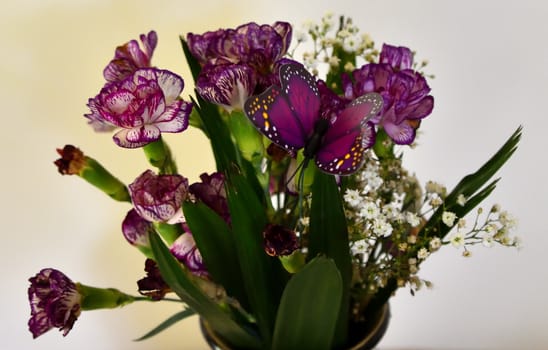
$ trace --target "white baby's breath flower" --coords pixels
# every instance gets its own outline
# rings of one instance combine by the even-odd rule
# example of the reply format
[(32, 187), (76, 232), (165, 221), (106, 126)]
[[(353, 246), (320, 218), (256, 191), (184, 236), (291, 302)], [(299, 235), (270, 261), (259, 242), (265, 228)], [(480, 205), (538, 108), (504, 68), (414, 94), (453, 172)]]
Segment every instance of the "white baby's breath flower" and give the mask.
[(357, 207), (362, 201), (362, 199), (358, 190), (347, 189), (343, 197), (346, 202), (351, 206), (353, 207)]
[(443, 200), (440, 198), (436, 196), (431, 199), (429, 203), (433, 208), (436, 208), (442, 205), (443, 204)]
[(457, 227), (460, 228), (464, 228), (466, 225), (466, 220), (464, 218), (460, 218), (457, 223)]
[(450, 241), (452, 245), (456, 248), (459, 248), (464, 246), (465, 242), (465, 237), (463, 232), (459, 231), (457, 231), (452, 237)]
[(328, 62), (330, 66), (330, 67), (337, 68), (339, 66), (340, 62), (340, 58), (335, 56), (331, 56), (330, 58), (329, 56)]
[(368, 245), (366, 240), (364, 239), (362, 239), (354, 242), (351, 247), (351, 251), (353, 255), (365, 254), (367, 251)]
[(416, 265), (417, 263), (417, 259), (415, 258), (409, 258), (408, 260), (408, 264), (411, 265)]
[(410, 244), (415, 244), (417, 241), (417, 236), (415, 235), (409, 235), (407, 238), (407, 242)]
[(341, 30), (337, 32), (337, 37), (341, 39), (345, 39), (351, 36), (351, 34), (348, 30), (344, 29)]
[(354, 64), (351, 62), (347, 62), (344, 66), (344, 70), (347, 72), (352, 72), (355, 68)]
[(420, 249), (417, 254), (417, 258), (420, 260), (423, 260), (427, 258), (430, 254), (430, 252), (424, 247)]
[(303, 31), (297, 30), (295, 33), (295, 38), (299, 43), (306, 42), (306, 41), (308, 37), (307, 33)]
[(449, 227), (451, 227), (453, 226), (456, 219), (457, 218), (455, 213), (448, 211), (444, 211), (442, 214), (442, 222)]
[(484, 235), (482, 242), (484, 246), (489, 248), (493, 246), (494, 242), (494, 239), (492, 235)]
[(435, 237), (430, 240), (429, 244), (431, 251), (436, 251), (441, 247), (442, 243), (440, 238), (439, 237)]
[(303, 217), (299, 220), (301, 224), (302, 225), (306, 227), (309, 226), (310, 222), (310, 218), (308, 217)]
[(416, 227), (419, 226), (420, 222), (420, 220), (418, 216), (414, 213), (408, 212), (406, 212), (406, 220), (412, 227)]
[(375, 203), (371, 201), (368, 201), (364, 203), (364, 204), (361, 208), (358, 214), (361, 217), (371, 220), (375, 219), (379, 216), (380, 212), (379, 208), (378, 207)]
[(457, 198), (457, 204), (461, 205), (459, 206), (463, 206), (465, 205), (467, 200), (465, 196), (463, 194), (459, 194), (459, 196)]
[(393, 229), (391, 225), (383, 219), (378, 218), (374, 221), (372, 229), (374, 233), (380, 236), (387, 237), (391, 234)]
[(399, 209), (393, 203), (389, 203), (389, 204), (383, 206), (382, 211), (382, 212), (387, 219), (390, 220), (396, 219), (399, 215)]
[(359, 47), (359, 43), (355, 38), (351, 37), (347, 38), (343, 41), (343, 48), (346, 52), (351, 53), (356, 52)]

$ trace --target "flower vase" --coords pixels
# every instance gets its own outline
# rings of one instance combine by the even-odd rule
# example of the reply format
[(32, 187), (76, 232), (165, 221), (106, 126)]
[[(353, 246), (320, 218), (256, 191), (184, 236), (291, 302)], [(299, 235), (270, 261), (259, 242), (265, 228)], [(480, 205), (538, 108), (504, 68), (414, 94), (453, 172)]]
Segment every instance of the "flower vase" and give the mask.
[[(351, 323), (349, 331), (349, 345), (344, 349), (353, 350), (369, 350), (374, 348), (380, 341), (386, 332), (390, 318), (390, 308), (387, 302), (378, 312), (366, 321), (358, 323)], [(217, 335), (206, 321), (200, 317), (199, 321), (202, 334), (204, 338), (212, 350), (236, 350), (229, 343)]]

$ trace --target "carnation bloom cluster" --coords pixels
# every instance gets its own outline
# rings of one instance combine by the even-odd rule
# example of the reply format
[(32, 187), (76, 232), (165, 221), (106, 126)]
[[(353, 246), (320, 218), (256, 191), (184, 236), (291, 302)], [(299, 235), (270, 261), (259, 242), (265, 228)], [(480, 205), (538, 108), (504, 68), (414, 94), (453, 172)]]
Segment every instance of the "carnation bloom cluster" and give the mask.
[[(212, 331), (234, 348), (257, 349), (288, 349), (299, 343), (304, 348), (341, 348), (353, 346), (354, 332), (387, 313), (389, 299), (399, 287), (409, 287), (412, 293), (430, 283), (418, 276), (421, 264), (444, 246), (453, 246), (469, 257), (471, 245), (519, 247), (519, 240), (512, 233), (516, 220), (496, 204), (486, 211), (477, 206), (492, 193), (498, 180), (489, 180), (517, 149), (521, 128), (477, 171), (465, 177), (450, 191), (434, 181), (423, 183), (404, 168), (404, 153), (411, 149), (423, 120), (432, 114), (435, 101), (423, 70), (427, 63), (417, 64), (412, 49), (386, 43), (378, 47), (369, 35), (361, 34), (350, 18), (341, 17), (338, 22), (328, 13), (319, 24), (310, 23), (293, 37), (293, 25), (280, 21), (269, 24), (247, 23), (236, 27), (180, 37), (196, 89), (195, 96), (182, 96), (186, 81), (176, 73), (153, 66), (153, 53), (159, 41), (154, 30), (119, 46), (103, 71), (104, 85), (88, 102), (89, 112), (84, 116), (93, 131), (112, 134), (113, 147), (141, 148), (151, 167), (137, 170), (135, 179), (126, 184), (86, 153), (71, 144), (57, 150), (61, 157), (54, 162), (62, 175), (76, 175), (130, 208), (120, 221), (120, 232), (129, 244), (143, 254), (143, 266), (136, 270), (136, 296), (110, 288), (96, 288), (76, 283), (57, 269), (46, 268), (30, 279), (29, 298), (31, 306), (30, 330), (35, 338), (55, 327), (67, 334), (84, 311), (122, 306), (137, 301), (169, 301), (183, 304), (178, 313), (141, 338), (146, 339), (195, 312)], [(163, 133), (183, 133), (189, 127), (198, 128), (210, 142), (216, 169), (202, 173), (198, 179), (189, 179), (175, 161)], [(304, 48), (301, 60), (296, 53)]]

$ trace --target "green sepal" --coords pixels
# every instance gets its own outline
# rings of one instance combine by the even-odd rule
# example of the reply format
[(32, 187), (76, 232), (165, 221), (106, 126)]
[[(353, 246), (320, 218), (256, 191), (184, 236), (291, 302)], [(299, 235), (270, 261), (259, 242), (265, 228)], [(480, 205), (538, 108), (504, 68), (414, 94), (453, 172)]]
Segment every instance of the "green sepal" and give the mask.
[(236, 347), (244, 349), (256, 349), (260, 348), (260, 342), (258, 338), (250, 333), (233, 320), (219, 305), (214, 302), (197, 287), (189, 277), (187, 272), (171, 253), (157, 233), (151, 233), (150, 238), (151, 246), (157, 263), (164, 281), (168, 284), (172, 291), (176, 293), (181, 299), (185, 303), (203, 317), (215, 330), (221, 337), (228, 340)]
[(115, 177), (98, 162), (94, 159), (86, 156), (86, 165), (79, 174), (79, 176), (108, 195), (115, 200), (127, 202), (131, 202), (129, 192), (125, 184)]
[(80, 283), (76, 283), (76, 287), (81, 297), (80, 305), (82, 310), (86, 310), (107, 309), (120, 307), (132, 303), (136, 299), (132, 296), (124, 293), (114, 288), (100, 288), (84, 285)]
[(323, 257), (315, 257), (304, 268), (293, 276), (288, 283), (283, 293), (277, 315), (272, 346), (272, 350), (303, 349), (327, 350), (332, 348), (332, 343), (337, 322), (343, 290), (343, 284), (341, 276), (333, 260)]
[(160, 333), (173, 325), (178, 322), (186, 318), (195, 314), (193, 310), (189, 308), (185, 308), (185, 309), (173, 315), (151, 330), (144, 335), (134, 340), (135, 341), (142, 341), (150, 338)]
[(143, 150), (147, 159), (151, 165), (159, 169), (159, 174), (177, 174), (177, 168), (171, 154), (171, 151), (168, 146), (164, 141), (161, 136), (160, 139), (156, 141), (150, 143), (144, 146)]

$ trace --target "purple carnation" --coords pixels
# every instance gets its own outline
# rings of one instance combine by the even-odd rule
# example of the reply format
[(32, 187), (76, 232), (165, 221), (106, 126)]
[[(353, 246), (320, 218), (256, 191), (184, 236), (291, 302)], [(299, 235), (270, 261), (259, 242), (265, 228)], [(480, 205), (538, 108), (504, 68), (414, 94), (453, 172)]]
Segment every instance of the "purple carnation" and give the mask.
[(208, 273), (199, 250), (197, 248), (194, 238), (186, 225), (183, 225), (186, 232), (177, 238), (170, 248), (171, 253), (182, 263), (183, 263), (188, 270), (194, 274), (200, 276), (207, 276)]
[(212, 209), (224, 219), (228, 223), (230, 223), (230, 216), (225, 188), (225, 179), (223, 173), (216, 172), (209, 175), (205, 173), (200, 175), (201, 182), (192, 183), (189, 188), (190, 193), (198, 200), (202, 202)]
[(35, 338), (45, 333), (53, 328), (59, 328), (63, 333), (63, 337), (68, 334), (81, 312), (81, 301), (82, 297), (76, 288), (76, 284), (60, 271), (51, 268), (47, 268), (42, 270), (35, 276), (28, 280), (31, 284), (28, 290), (28, 294), (31, 310), (31, 317), (28, 323), (29, 329)]
[(137, 40), (132, 40), (116, 48), (115, 55), (114, 57), (105, 68), (103, 72), (105, 79), (109, 82), (117, 82), (122, 80), (133, 74), (136, 71), (141, 68), (151, 67), (151, 59), (158, 40), (157, 35), (155, 31), (151, 31), (146, 35), (141, 33), (140, 38), (143, 48), (141, 49)]
[(279, 256), (290, 255), (294, 251), (299, 248), (299, 243), (295, 231), (280, 225), (268, 224), (263, 232), (263, 241), (265, 252), (271, 256)]
[(203, 98), (213, 103), (222, 105), (230, 109), (242, 107), (242, 101), (246, 100), (248, 96), (262, 92), (278, 80), (277, 66), (279, 62), (287, 52), (291, 39), (292, 29), (290, 24), (285, 22), (277, 22), (272, 25), (260, 25), (252, 22), (240, 26), (235, 29), (221, 29), (199, 35), (191, 33), (187, 34), (187, 40), (190, 51), (203, 67), (197, 82), (197, 89)]
[(90, 120), (89, 124), (97, 131), (107, 131), (117, 128), (122, 128), (112, 137), (120, 147), (131, 148), (141, 147), (159, 139), (162, 132), (174, 133), (184, 131), (188, 125), (188, 119), (193, 105), (178, 98), (184, 88), (184, 82), (182, 78), (175, 74), (166, 70), (160, 70), (152, 68), (145, 68), (138, 70), (122, 81), (115, 83), (107, 83), (98, 95), (88, 102), (91, 113), (84, 115)]
[(248, 97), (252, 94), (256, 83), (256, 75), (252, 68), (246, 65), (236, 64), (231, 65), (221, 65), (204, 68), (203, 73), (198, 78), (196, 85), (198, 93), (206, 100), (222, 106), (229, 112), (233, 109), (243, 109), (243, 106)]
[(171, 224), (182, 222), (184, 219), (182, 211), (182, 203), (187, 198), (188, 190), (188, 180), (180, 175), (156, 175), (151, 170), (147, 170), (138, 177), (129, 187), (132, 202), (137, 213), (143, 218), (151, 222), (166, 222)]
[(347, 99), (352, 99), (370, 92), (378, 92), (383, 98), (383, 111), (378, 117), (371, 120), (376, 124), (382, 126), (390, 138), (397, 144), (411, 144), (414, 140), (417, 128), (421, 119), (429, 115), (433, 108), (434, 100), (430, 94), (430, 89), (424, 77), (419, 73), (409, 68), (412, 64), (411, 50), (402, 47), (398, 48), (384, 44), (381, 54), (381, 63), (366, 64), (352, 73), (353, 81), (343, 76), (342, 83), (344, 94)]
[(413, 61), (413, 54), (409, 48), (405, 47), (400, 47), (392, 46), (384, 43), (380, 54), (379, 63), (383, 64), (387, 64), (396, 70), (412, 69)]
[(134, 209), (131, 209), (127, 214), (122, 223), (122, 231), (124, 236), (129, 243), (134, 246), (139, 247), (150, 247), (149, 234), (154, 231), (152, 223), (140, 216), (138, 212)]

